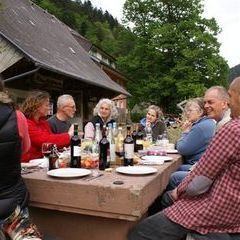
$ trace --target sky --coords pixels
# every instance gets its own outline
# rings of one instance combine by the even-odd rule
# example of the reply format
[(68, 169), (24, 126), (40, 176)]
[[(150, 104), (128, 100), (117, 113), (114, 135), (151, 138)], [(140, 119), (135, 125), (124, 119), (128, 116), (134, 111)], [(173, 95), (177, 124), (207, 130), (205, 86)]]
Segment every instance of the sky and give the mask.
[[(218, 41), (221, 45), (220, 50), (220, 55), (224, 57), (227, 61), (230, 67), (240, 64), (240, 48), (239, 44), (240, 34), (240, 26), (239, 28), (240, 20), (240, 0), (204, 0), (204, 17), (209, 18), (214, 17), (222, 31), (218, 36)], [(125, 0), (90, 0), (93, 6), (100, 8), (104, 11), (106, 10), (114, 17), (121, 21), (122, 15), (122, 10)]]

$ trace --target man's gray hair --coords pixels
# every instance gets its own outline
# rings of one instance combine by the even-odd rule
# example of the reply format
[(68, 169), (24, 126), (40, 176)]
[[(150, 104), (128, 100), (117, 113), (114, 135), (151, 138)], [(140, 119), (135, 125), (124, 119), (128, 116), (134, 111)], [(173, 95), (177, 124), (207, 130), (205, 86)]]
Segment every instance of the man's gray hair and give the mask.
[(57, 107), (58, 109), (64, 107), (65, 106), (67, 101), (69, 100), (73, 100), (74, 101), (73, 97), (71, 95), (65, 94), (60, 96), (59, 95), (57, 102)]
[(222, 86), (214, 86), (210, 87), (210, 88), (206, 90), (205, 95), (211, 91), (214, 90), (218, 91), (217, 92), (218, 97), (220, 100), (224, 100), (229, 101), (229, 95), (226, 89)]

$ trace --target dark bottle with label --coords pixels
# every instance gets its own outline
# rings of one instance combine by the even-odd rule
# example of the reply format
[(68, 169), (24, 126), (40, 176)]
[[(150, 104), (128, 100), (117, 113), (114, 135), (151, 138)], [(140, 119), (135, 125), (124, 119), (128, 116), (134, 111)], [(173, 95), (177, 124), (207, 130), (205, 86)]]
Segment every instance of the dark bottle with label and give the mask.
[(57, 168), (58, 166), (57, 162), (58, 158), (57, 151), (57, 147), (54, 143), (51, 148), (51, 152), (49, 156), (49, 170), (52, 170)]
[(133, 166), (134, 149), (134, 141), (131, 135), (131, 127), (129, 126), (127, 126), (127, 135), (125, 139), (124, 140), (124, 166)]
[(106, 126), (103, 126), (102, 135), (102, 139), (100, 140), (99, 147), (99, 170), (105, 170), (105, 168), (109, 168), (110, 166), (110, 144), (107, 138), (106, 133)]
[(78, 135), (78, 124), (74, 124), (74, 134), (71, 139), (71, 154), (70, 167), (73, 168), (80, 168), (81, 166), (81, 141)]
[(142, 130), (140, 129), (138, 129), (136, 141), (136, 152), (140, 150), (143, 150), (143, 142), (144, 134)]

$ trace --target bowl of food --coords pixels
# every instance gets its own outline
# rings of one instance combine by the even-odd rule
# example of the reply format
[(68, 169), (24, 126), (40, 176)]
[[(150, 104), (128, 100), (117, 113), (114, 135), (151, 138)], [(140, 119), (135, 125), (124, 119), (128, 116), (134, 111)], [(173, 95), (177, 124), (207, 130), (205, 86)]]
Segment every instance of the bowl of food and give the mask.
[(82, 168), (93, 169), (99, 168), (99, 154), (95, 153), (88, 152), (86, 153), (87, 152), (82, 152), (81, 157), (81, 166)]

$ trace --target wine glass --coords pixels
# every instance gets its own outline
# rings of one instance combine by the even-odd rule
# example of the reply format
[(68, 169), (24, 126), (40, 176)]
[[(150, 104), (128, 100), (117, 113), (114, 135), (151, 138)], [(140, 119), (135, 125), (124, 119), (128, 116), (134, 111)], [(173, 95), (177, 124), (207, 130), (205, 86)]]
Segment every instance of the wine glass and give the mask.
[(48, 169), (49, 167), (49, 157), (51, 153), (53, 145), (53, 143), (43, 143), (42, 146), (42, 153), (44, 157), (44, 161), (43, 164), (42, 164), (44, 168)]
[(163, 140), (162, 142), (163, 138), (163, 135), (158, 135), (157, 138), (157, 142), (156, 143), (159, 147), (163, 147)]
[(44, 158), (48, 158), (51, 153), (52, 148), (53, 144), (51, 143), (43, 143), (42, 146), (42, 153), (44, 157)]

